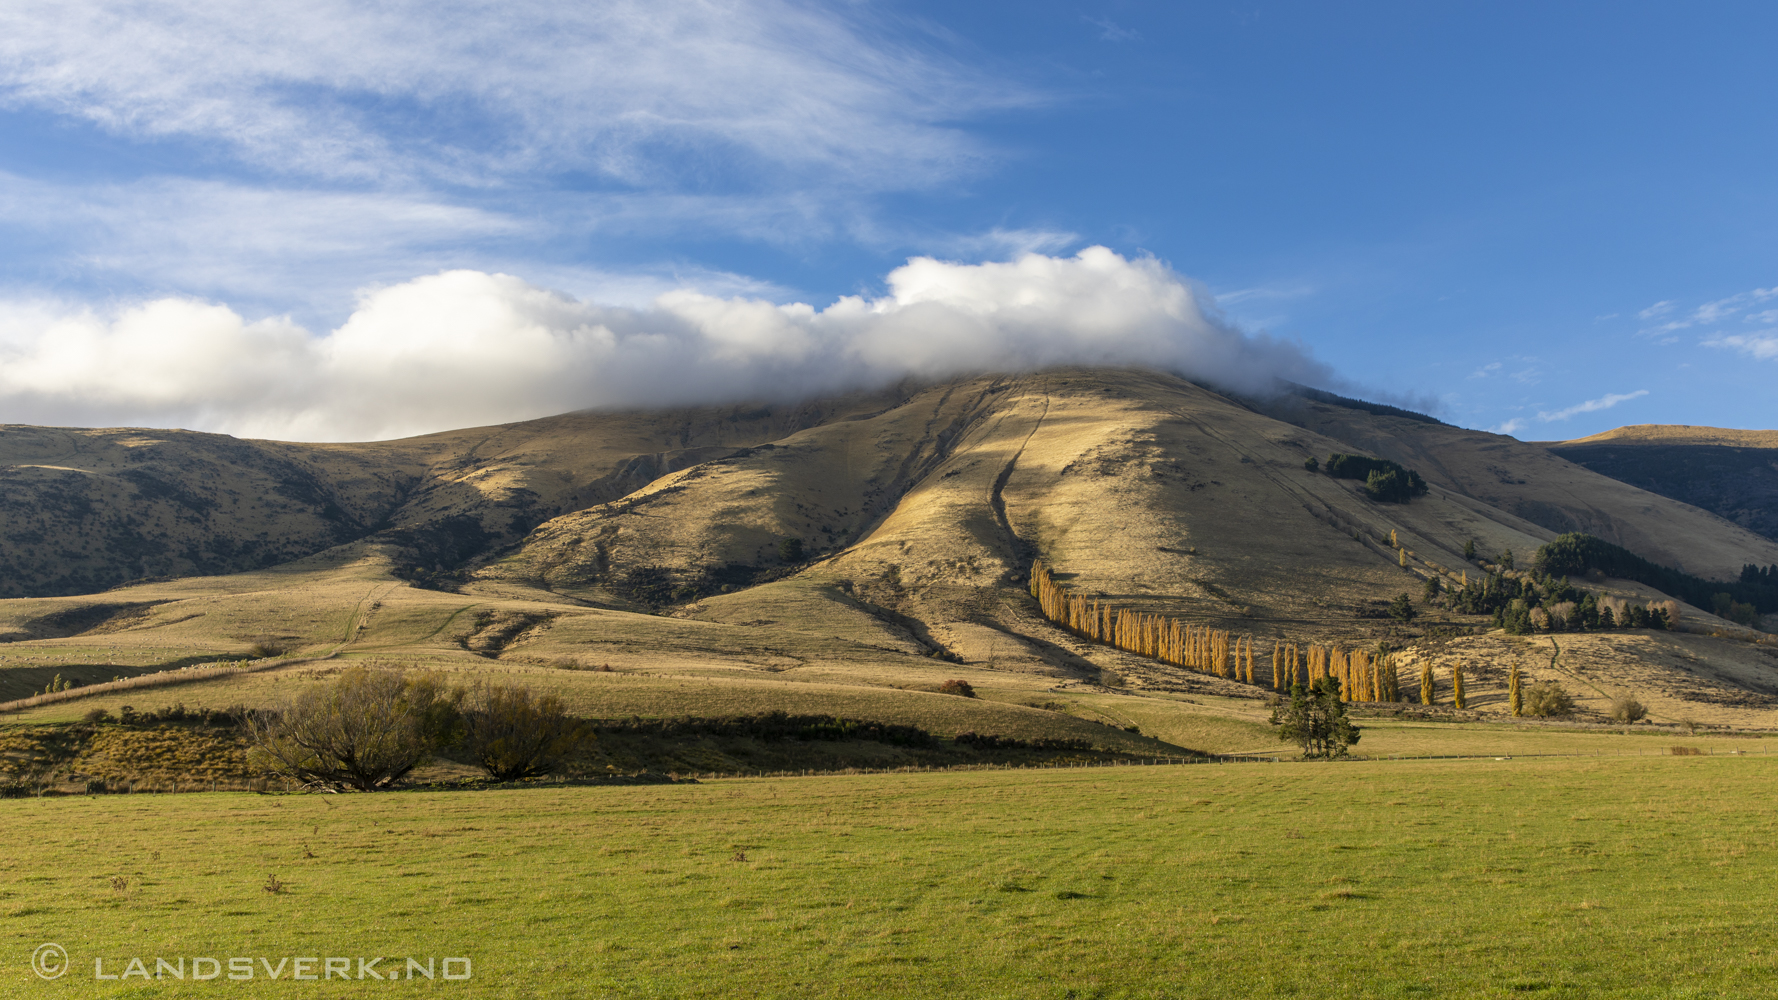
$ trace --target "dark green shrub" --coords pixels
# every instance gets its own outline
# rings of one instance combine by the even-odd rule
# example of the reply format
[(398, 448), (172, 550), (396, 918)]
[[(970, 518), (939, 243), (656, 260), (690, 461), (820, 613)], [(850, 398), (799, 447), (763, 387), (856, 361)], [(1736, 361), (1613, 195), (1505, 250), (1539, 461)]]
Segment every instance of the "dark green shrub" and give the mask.
[(1415, 616), (1415, 611), (1407, 593), (1402, 593), (1391, 602), (1388, 611), (1390, 616), (1404, 623), (1410, 622)]
[(800, 562), (804, 556), (804, 542), (799, 538), (790, 538), (782, 541), (779, 546), (778, 553), (781, 560), (786, 563), (793, 563)]

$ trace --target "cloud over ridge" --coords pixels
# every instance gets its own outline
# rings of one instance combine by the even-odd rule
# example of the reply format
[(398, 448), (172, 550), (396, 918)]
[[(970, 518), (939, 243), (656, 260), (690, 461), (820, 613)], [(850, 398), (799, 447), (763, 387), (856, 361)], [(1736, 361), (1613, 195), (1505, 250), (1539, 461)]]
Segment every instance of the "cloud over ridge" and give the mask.
[(0, 306), (0, 422), (174, 426), (301, 440), (369, 439), (522, 419), (571, 410), (797, 398), (876, 385), (908, 376), (934, 378), (974, 371), (1020, 371), (1067, 363), (1156, 366), (1232, 388), (1261, 392), (1278, 378), (1325, 384), (1331, 373), (1295, 342), (1242, 331), (1222, 318), (1207, 295), (1160, 262), (1092, 246), (1069, 258), (1030, 253), (1011, 261), (970, 264), (915, 257), (889, 274), (884, 296), (846, 296), (825, 307), (674, 290), (642, 309), (583, 302), (506, 274), (454, 269), (365, 292), (345, 323), (319, 336), (281, 317), (250, 321), (224, 305), (166, 297), (102, 313), (28, 302)]

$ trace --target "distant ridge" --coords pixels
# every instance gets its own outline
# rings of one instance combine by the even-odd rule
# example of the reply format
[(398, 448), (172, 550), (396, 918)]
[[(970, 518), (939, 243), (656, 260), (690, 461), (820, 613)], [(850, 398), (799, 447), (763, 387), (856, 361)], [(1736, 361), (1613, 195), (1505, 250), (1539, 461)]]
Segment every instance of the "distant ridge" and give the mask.
[(1445, 426), (1444, 422), (1428, 415), (1395, 406), (1356, 399), (1292, 382), (1284, 381), (1285, 385), (1292, 394), (1317, 402), (1368, 412), (1373, 415), (1398, 417), (1438, 425)]
[(1582, 438), (1548, 443), (1552, 445), (1569, 446), (1600, 444), (1706, 445), (1778, 449), (1778, 430), (1750, 430), (1691, 425), (1640, 424), (1624, 426)]
[(1707, 510), (1767, 538), (1778, 540), (1778, 430), (1746, 430), (1703, 426), (1646, 424), (1625, 426), (1580, 439), (1542, 444), (1552, 453), (1607, 477)]

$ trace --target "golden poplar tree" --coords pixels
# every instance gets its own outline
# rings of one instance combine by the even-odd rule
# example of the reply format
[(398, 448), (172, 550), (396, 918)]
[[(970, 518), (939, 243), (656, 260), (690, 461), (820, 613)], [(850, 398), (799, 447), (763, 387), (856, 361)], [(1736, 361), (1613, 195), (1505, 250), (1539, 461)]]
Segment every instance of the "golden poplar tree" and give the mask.
[(1513, 717), (1523, 717), (1523, 705), (1521, 675), (1519, 662), (1515, 661), (1510, 668), (1508, 681), (1510, 710)]
[(1466, 709), (1462, 670), (1462, 666), (1460, 662), (1452, 667), (1453, 702), (1455, 708), (1461, 710)]
[(1435, 705), (1435, 684), (1433, 671), (1430, 659), (1422, 663), (1420, 683), (1421, 703), (1426, 706)]

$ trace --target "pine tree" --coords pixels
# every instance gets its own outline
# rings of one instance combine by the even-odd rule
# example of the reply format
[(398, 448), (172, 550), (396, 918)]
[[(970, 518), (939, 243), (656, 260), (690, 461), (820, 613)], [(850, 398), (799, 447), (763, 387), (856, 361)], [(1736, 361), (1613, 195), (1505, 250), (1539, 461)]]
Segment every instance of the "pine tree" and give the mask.
[(1308, 688), (1298, 685), (1293, 687), (1290, 702), (1275, 709), (1270, 721), (1279, 728), (1279, 739), (1301, 746), (1305, 758), (1333, 758), (1345, 755), (1349, 746), (1359, 741), (1360, 729), (1352, 724), (1346, 714), (1336, 679), (1324, 678), (1312, 683)]
[(1455, 708), (1461, 710), (1466, 709), (1466, 703), (1464, 689), (1461, 662), (1452, 667), (1453, 703)]

